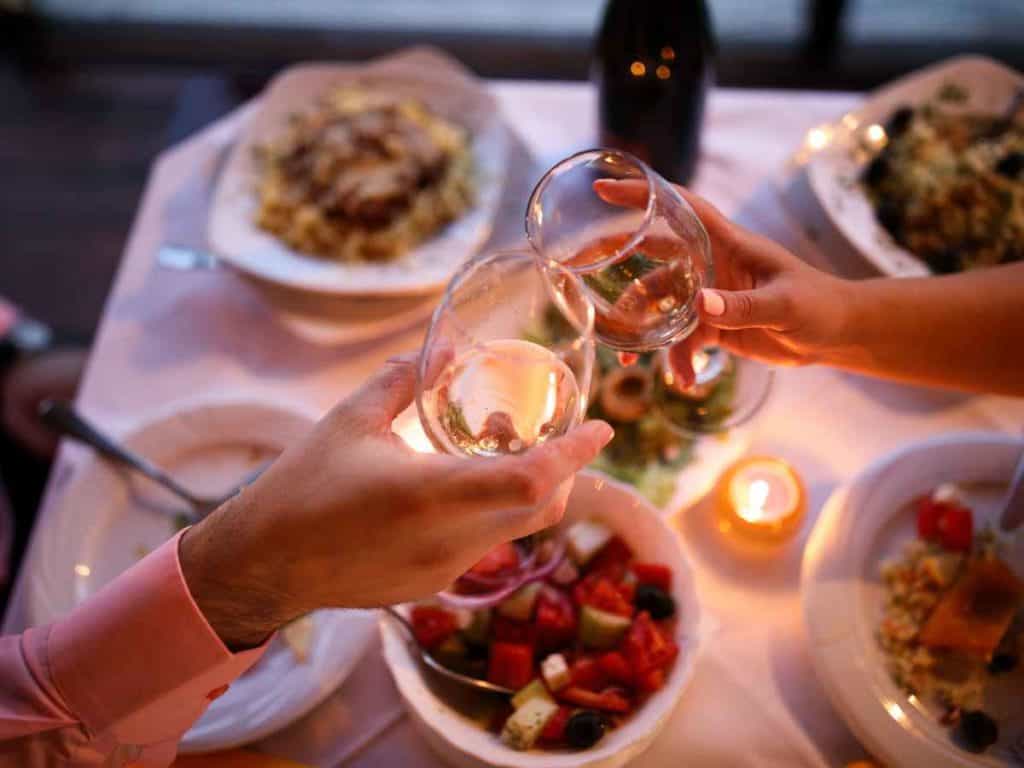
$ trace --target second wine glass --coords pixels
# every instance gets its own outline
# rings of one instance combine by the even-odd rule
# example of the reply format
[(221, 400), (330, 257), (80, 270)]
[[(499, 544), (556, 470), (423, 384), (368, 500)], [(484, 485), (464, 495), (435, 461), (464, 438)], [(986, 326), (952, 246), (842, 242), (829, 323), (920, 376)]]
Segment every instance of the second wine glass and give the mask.
[[(622, 352), (643, 352), (667, 346), (688, 336), (697, 327), (699, 290), (714, 283), (710, 242), (702, 223), (677, 189), (640, 160), (627, 153), (609, 149), (593, 149), (566, 158), (547, 172), (534, 189), (527, 207), (526, 226), (528, 238), (543, 263), (554, 264), (578, 276), (595, 308), (595, 337), (605, 345)], [(596, 193), (595, 182), (605, 179), (634, 181), (645, 190), (645, 205), (636, 208), (610, 204)]]

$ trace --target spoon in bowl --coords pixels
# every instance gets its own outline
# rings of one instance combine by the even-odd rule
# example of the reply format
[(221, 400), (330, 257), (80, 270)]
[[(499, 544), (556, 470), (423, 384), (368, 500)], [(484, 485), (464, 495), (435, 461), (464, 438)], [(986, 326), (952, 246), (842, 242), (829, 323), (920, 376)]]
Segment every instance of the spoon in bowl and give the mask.
[(456, 672), (444, 666), (426, 649), (417, 641), (413, 628), (409, 620), (393, 607), (388, 606), (383, 609), (390, 618), (397, 622), (407, 636), (421, 662), (436, 673), (460, 685), (485, 692), (507, 696), (511, 696), (516, 692), (508, 688), (494, 684), (482, 679), (473, 677)]

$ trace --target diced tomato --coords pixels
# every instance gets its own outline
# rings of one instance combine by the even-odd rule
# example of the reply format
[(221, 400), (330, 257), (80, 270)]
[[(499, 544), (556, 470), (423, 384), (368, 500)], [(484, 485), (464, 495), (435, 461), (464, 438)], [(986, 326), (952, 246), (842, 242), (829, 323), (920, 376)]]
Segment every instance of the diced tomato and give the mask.
[(570, 686), (557, 693), (557, 697), (561, 700), (581, 707), (609, 712), (622, 713), (630, 712), (631, 707), (630, 700), (624, 696), (622, 692), (616, 689), (607, 689), (601, 692), (588, 691), (574, 686)]
[(939, 541), (945, 549), (957, 552), (965, 552), (970, 550), (973, 537), (973, 516), (970, 509), (956, 505), (947, 505), (937, 523)]
[(642, 692), (649, 693), (656, 691), (662, 687), (665, 681), (665, 671), (662, 669), (651, 669), (640, 677), (637, 681), (637, 686)]
[(636, 562), (631, 565), (630, 569), (637, 579), (638, 583), (651, 585), (660, 589), (667, 593), (671, 593), (672, 571), (669, 567), (656, 563), (652, 563)]
[(443, 609), (432, 606), (415, 606), (411, 613), (411, 620), (414, 634), (418, 643), (429, 650), (433, 650), (439, 646), (457, 630), (455, 615)]
[(934, 502), (930, 496), (925, 496), (917, 499), (917, 526), (918, 534), (921, 539), (928, 540), (936, 538), (938, 534), (938, 521), (942, 514), (944, 505)]
[(545, 743), (554, 744), (564, 741), (565, 731), (568, 721), (572, 715), (572, 709), (564, 706), (560, 706), (558, 711), (552, 716), (543, 730), (540, 736), (540, 740)]
[(610, 681), (621, 685), (632, 686), (634, 683), (634, 678), (631, 667), (627, 659), (621, 652), (615, 651), (611, 651), (603, 654), (598, 658), (598, 664), (601, 670)]
[(616, 536), (609, 540), (607, 544), (596, 554), (586, 568), (588, 574), (600, 574), (614, 582), (618, 582), (625, 573), (627, 564), (632, 557), (632, 552), (622, 539)]
[(513, 569), (519, 564), (519, 553), (514, 544), (509, 542), (498, 545), (485, 554), (483, 558), (470, 568), (471, 573), (481, 576), (494, 576)]
[(488, 680), (494, 684), (517, 690), (528, 684), (533, 677), (533, 648), (528, 645), (502, 642), (495, 642), (491, 644), (488, 668)]
[(633, 611), (632, 605), (623, 596), (612, 581), (599, 574), (591, 574), (586, 577), (573, 588), (573, 599), (580, 606), (587, 605), (613, 614), (630, 617)]
[(494, 641), (531, 645), (535, 644), (537, 629), (533, 623), (517, 621), (496, 613), (492, 614), (491, 631)]
[(666, 637), (652, 620), (648, 612), (644, 611), (637, 615), (622, 642), (621, 650), (629, 662), (636, 680), (640, 683), (651, 670), (663, 670), (673, 661), (678, 653), (678, 646)]
[(571, 686), (591, 691), (598, 691), (603, 689), (607, 686), (609, 681), (607, 676), (599, 664), (596, 658), (589, 656), (582, 656), (571, 664)]
[(577, 632), (577, 619), (576, 612), (569, 597), (559, 590), (545, 587), (538, 599), (535, 617), (536, 641), (538, 648), (542, 651), (555, 651), (573, 643)]
[(626, 602), (632, 605), (635, 599), (636, 583), (623, 581), (617, 585), (617, 590)]

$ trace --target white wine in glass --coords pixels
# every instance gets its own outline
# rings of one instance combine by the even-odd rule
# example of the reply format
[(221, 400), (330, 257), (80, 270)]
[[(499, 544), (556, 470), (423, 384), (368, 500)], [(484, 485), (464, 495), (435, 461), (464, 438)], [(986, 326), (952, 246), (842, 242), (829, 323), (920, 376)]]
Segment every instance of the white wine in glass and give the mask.
[(549, 439), (563, 434), (578, 421), (580, 394), (575, 373), (555, 352), (532, 342), (518, 339), (496, 339), (468, 349), (444, 368), (435, 385), (433, 409), (449, 445), (470, 456), (491, 456), (524, 451)]

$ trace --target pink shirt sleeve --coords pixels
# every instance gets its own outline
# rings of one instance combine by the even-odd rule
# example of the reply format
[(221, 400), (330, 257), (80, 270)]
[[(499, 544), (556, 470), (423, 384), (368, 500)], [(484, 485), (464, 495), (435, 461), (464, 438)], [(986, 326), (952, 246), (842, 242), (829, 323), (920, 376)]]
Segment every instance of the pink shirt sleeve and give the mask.
[(235, 654), (226, 648), (204, 618), (189, 593), (177, 558), (179, 534), (112, 582), (66, 617), (46, 627), (32, 628), (21, 635), (0, 638), (0, 766), (129, 764), (161, 766), (172, 762), (179, 738), (227, 686), (258, 660), (266, 646)]

